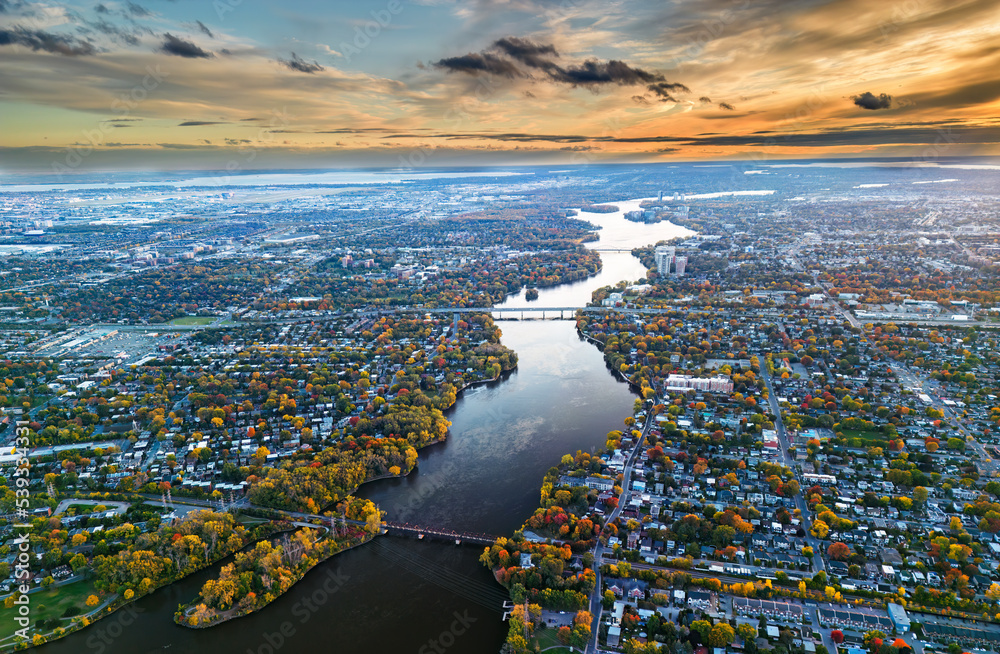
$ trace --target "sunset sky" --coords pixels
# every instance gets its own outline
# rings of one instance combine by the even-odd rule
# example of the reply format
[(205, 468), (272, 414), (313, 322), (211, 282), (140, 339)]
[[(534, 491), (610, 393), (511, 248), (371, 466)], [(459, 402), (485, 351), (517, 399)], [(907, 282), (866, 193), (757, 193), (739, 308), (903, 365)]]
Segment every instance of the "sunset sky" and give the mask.
[(45, 2), (0, 0), (0, 170), (50, 166), (74, 155), (99, 165), (216, 166), (240, 152), (249, 167), (611, 161), (656, 161), (737, 158), (802, 158), (843, 156), (928, 158), (997, 154), (1000, 141), (1000, 3), (995, 0), (680, 0), (655, 2), (627, 0), (351, 0), (166, 0)]

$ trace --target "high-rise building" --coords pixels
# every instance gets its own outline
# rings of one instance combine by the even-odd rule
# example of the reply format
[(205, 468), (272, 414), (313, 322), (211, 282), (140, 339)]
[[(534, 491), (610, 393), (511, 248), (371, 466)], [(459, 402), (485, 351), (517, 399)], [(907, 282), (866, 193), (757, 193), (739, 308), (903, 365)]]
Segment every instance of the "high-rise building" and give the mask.
[(679, 276), (684, 275), (688, 258), (683, 256), (675, 257), (675, 273)]
[(662, 202), (663, 198), (663, 192), (661, 189), (658, 194), (658, 202)]
[(655, 261), (658, 274), (662, 276), (669, 275), (675, 258), (675, 247), (669, 246), (658, 246), (655, 251)]

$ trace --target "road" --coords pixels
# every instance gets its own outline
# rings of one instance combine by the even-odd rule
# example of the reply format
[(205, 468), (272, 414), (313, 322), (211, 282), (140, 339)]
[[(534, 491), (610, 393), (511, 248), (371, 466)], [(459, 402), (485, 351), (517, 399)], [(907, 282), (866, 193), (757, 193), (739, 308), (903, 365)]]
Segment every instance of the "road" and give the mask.
[[(619, 498), (618, 504), (609, 515), (604, 524), (610, 524), (617, 519), (631, 494), (630, 488), (630, 481), (635, 462), (641, 451), (648, 433), (656, 421), (651, 411), (647, 416), (640, 436), (627, 461), (623, 470), (622, 492)], [(593, 552), (595, 562), (596, 584), (590, 600), (590, 610), (592, 617), (592, 638), (587, 647), (585, 654), (598, 651), (598, 637), (603, 607), (601, 602), (602, 596), (601, 590), (602, 584), (599, 562), (603, 561), (604, 547), (598, 539)]]
[(768, 372), (766, 359), (762, 353), (758, 353), (757, 356), (760, 363), (760, 372), (767, 388), (769, 405), (774, 416), (774, 423), (779, 443), (782, 463), (792, 470), (800, 486), (800, 492), (794, 496), (795, 503), (801, 514), (803, 527), (806, 531), (805, 541), (813, 548), (813, 571), (825, 571), (825, 564), (822, 554), (824, 544), (810, 533), (811, 523), (808, 517), (809, 511), (804, 498), (805, 486), (796, 468), (794, 461), (789, 453), (790, 444), (783, 421), (781, 409), (774, 389), (770, 373)]

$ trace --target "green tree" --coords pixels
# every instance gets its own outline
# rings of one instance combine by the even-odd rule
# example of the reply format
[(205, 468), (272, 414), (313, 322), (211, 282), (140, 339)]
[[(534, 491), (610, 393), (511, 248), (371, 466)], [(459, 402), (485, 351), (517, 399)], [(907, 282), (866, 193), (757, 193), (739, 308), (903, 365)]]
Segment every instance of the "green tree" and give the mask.
[(708, 643), (714, 647), (723, 648), (727, 647), (733, 643), (735, 636), (735, 631), (728, 623), (720, 622), (712, 627), (708, 639)]

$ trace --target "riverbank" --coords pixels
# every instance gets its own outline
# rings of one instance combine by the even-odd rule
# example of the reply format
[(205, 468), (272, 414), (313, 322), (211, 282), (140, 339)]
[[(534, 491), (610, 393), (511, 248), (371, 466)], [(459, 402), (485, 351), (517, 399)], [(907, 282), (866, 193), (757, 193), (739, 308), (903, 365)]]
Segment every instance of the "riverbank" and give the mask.
[[(143, 592), (138, 592), (128, 587), (107, 593), (93, 610), (70, 618), (68, 624), (59, 626), (47, 633), (40, 634), (36, 633), (30, 641), (16, 641), (0, 645), (0, 652), (4, 653), (24, 649), (26, 645), (30, 646), (60, 640), (140, 600), (223, 561), (260, 540), (270, 538), (281, 531), (280, 527), (273, 522), (259, 525), (252, 530), (246, 530), (236, 549), (222, 549), (212, 558), (178, 576), (163, 580), (159, 583), (154, 582)], [(98, 588), (92, 588), (92, 594), (99, 597), (98, 593), (103, 594)], [(93, 585), (93, 580), (85, 580), (75, 583), (84, 583), (88, 581)], [(216, 513), (206, 508), (211, 513)]]
[[(310, 570), (320, 563), (336, 555), (361, 546), (375, 538), (379, 534), (367, 534), (346, 547), (332, 551), (302, 570), (296, 572), (294, 580), (280, 593), (273, 595), (267, 593), (266, 600), (258, 605), (219, 612), (197, 614), (198, 605), (196, 600), (184, 605), (175, 615), (175, 622), (180, 625), (196, 629), (201, 629), (221, 624), (237, 618), (244, 617), (260, 611), (286, 593), (296, 584), (302, 580)], [(516, 369), (516, 365), (508, 370), (502, 371), (492, 378), (477, 380), (464, 383), (456, 391), (456, 400), (465, 390), (479, 386), (498, 383)], [(368, 479), (357, 486), (356, 491), (366, 484), (381, 480), (405, 477), (412, 473), (419, 465), (416, 461), (413, 467), (398, 474), (386, 474)], [(419, 451), (429, 446), (445, 442), (448, 438), (444, 436), (427, 442), (415, 449)], [(447, 410), (454, 406), (455, 401), (443, 409)]]
[[(379, 533), (362, 532), (360, 536), (349, 538), (349, 545), (323, 552), (318, 557), (309, 559), (305, 567), (297, 568), (291, 580), (286, 580), (287, 587), (278, 593), (265, 593), (262, 600), (250, 606), (222, 611), (206, 611), (205, 605), (197, 601), (202, 596), (179, 608), (173, 617), (176, 624), (194, 629), (204, 629), (220, 625), (232, 620), (250, 615), (262, 610), (288, 592), (312, 570), (320, 564), (335, 556), (361, 546), (373, 540)], [(210, 587), (208, 582), (203, 589)], [(335, 538), (333, 544), (339, 543)]]
[[(643, 387), (635, 383), (619, 370), (615, 369), (606, 362), (608, 369), (615, 375), (630, 386), (634, 390), (641, 394), (643, 390)], [(579, 326), (577, 326), (577, 332), (581, 338), (594, 345), (603, 353), (604, 351), (604, 344), (579, 330)]]

